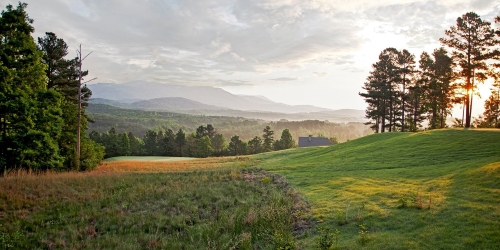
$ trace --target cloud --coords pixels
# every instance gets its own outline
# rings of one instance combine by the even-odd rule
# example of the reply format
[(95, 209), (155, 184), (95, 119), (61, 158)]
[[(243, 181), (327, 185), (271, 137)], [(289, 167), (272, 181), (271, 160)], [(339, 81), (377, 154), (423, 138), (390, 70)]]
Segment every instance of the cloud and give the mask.
[(244, 59), (246, 58), (241, 57), (235, 53), (230, 53), (233, 57), (235, 60), (243, 62), (247, 61)]
[(220, 87), (237, 86), (253, 86), (254, 84), (250, 83), (252, 82), (241, 80), (225, 80), (219, 79), (215, 82), (218, 83), (214, 86)]
[(314, 72), (312, 73), (318, 77), (324, 77), (330, 74), (327, 72)]
[[(237, 1), (223, 0), (213, 3), (202, 1), (155, 1), (123, 3), (117, 0), (39, 0), (30, 2), (27, 10), (31, 18), (35, 19), (36, 37), (47, 31), (53, 32), (68, 43), (70, 50), (82, 42), (84, 50), (95, 51), (84, 66), (93, 74), (97, 75), (101, 79), (111, 79), (127, 81), (134, 76), (138, 79), (150, 79), (157, 76), (151, 74), (177, 75), (175, 68), (179, 66), (191, 72), (233, 74), (237, 72), (260, 72), (304, 67), (306, 63), (313, 61), (329, 60), (335, 56), (347, 54), (354, 50), (361, 43), (355, 39), (357, 27), (352, 23), (338, 16), (331, 16), (318, 6), (314, 7), (309, 3), (295, 0), (279, 1)], [(196, 75), (188, 76), (183, 80), (196, 82)]]
[[(84, 66), (92, 76), (97, 76), (102, 81), (156, 80), (168, 84), (188, 84), (217, 85), (222, 76), (243, 73), (261, 73), (301, 69), (316, 64), (350, 66), (357, 63), (354, 59), (361, 47), (371, 41), (362, 35), (366, 24), (374, 24), (380, 28), (380, 32), (396, 33), (406, 38), (409, 46), (417, 47), (427, 44), (435, 43), (449, 25), (449, 13), (459, 11), (470, 5), (486, 8), (496, 5), (493, 0), (482, 1), (449, 0), (439, 1), (407, 0), (354, 1), (326, 0), (271, 0), (237, 1), (232, 0), (206, 1), (189, 0), (181, 1), (133, 1), (125, 3), (119, 0), (31, 0), (26, 11), (34, 19), (35, 37), (43, 36), (46, 31), (53, 32), (68, 43), (71, 58), (77, 45), (82, 43), (84, 51), (93, 51), (92, 55), (85, 61)], [(0, 4), (6, 5), (8, 0), (0, 0)]]
[(281, 77), (277, 78), (271, 79), (268, 80), (279, 81), (283, 81), (281, 82), (290, 81), (295, 81), (300, 79), (300, 77)]

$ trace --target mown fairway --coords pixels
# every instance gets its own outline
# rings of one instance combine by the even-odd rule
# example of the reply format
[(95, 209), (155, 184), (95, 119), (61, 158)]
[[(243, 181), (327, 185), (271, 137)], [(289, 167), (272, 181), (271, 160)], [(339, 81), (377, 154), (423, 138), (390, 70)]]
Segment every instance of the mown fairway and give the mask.
[[(336, 236), (330, 235), (333, 240), (338, 239), (333, 245), (342, 249), (357, 249), (363, 246), (369, 249), (498, 249), (500, 239), (500, 131), (470, 130), (436, 130), (438, 131), (415, 133), (389, 133), (373, 135), (331, 147), (298, 149), (260, 155), (256, 157), (261, 162), (257, 166), (284, 176), (291, 185), (304, 195), (311, 204), (314, 217), (325, 221), (317, 226), (330, 229), (330, 233), (335, 233), (335, 229), (339, 230)], [(308, 239), (308, 244), (312, 246), (319, 243), (320, 237)]]

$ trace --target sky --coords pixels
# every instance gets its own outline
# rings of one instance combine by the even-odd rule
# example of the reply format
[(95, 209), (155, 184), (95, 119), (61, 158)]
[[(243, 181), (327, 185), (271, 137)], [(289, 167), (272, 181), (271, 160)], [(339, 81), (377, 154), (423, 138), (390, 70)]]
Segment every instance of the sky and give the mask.
[[(77, 45), (82, 44), (83, 53), (93, 52), (84, 62), (84, 68), (89, 70), (91, 78), (98, 77), (94, 82), (123, 83), (138, 80), (176, 85), (205, 86), (220, 87), (234, 94), (261, 95), (275, 101), (290, 104), (305, 104), (334, 109), (366, 109), (366, 104), (358, 94), (380, 52), (387, 47), (394, 47), (400, 50), (407, 49), (415, 55), (417, 61), (422, 51), (431, 52), (441, 46), (438, 39), (444, 36), (444, 31), (454, 25), (458, 17), (470, 11), (474, 11), (487, 21), (493, 22), (493, 18), (500, 14), (500, 2), (492, 0), (454, 0), (432, 1), (408, 0), (353, 0), (349, 1), (327, 0), (217, 0), (213, 1), (185, 0), (26, 0), (28, 15), (34, 20), (35, 38), (44, 36), (45, 32), (52, 32), (66, 41), (69, 47), (69, 57), (75, 57)], [(477, 101), (473, 110), (474, 114), (483, 113), (482, 101)], [(9, 4), (17, 5), (17, 0), (0, 0), (1, 8)], [(488, 91), (488, 84), (480, 88), (484, 98)], [(456, 108), (455, 114), (462, 113)]]

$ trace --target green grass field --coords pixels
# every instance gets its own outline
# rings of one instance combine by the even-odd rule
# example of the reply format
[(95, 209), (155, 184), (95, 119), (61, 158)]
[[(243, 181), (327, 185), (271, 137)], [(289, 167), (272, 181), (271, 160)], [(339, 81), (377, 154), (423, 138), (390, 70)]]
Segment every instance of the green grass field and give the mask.
[[(500, 243), (500, 131), (465, 130), (437, 130), (432, 132), (410, 133), (389, 133), (372, 135), (328, 148), (304, 148), (265, 154), (254, 157), (261, 162), (256, 166), (284, 176), (291, 185), (304, 195), (312, 205), (314, 217), (325, 221), (318, 226), (328, 228), (332, 232), (339, 229), (337, 246), (342, 249), (357, 249), (363, 245), (368, 249), (497, 249)], [(309, 239), (312, 246), (319, 236), (314, 239)]]
[(500, 130), (437, 130), (417, 133), (388, 133), (372, 135), (330, 147), (302, 148), (273, 152), (247, 157), (212, 158), (184, 161), (135, 161), (129, 158), (103, 163), (96, 171), (84, 173), (50, 173), (43, 175), (15, 173), (0, 179), (0, 248), (93, 249), (362, 249), (497, 249), (500, 242)]

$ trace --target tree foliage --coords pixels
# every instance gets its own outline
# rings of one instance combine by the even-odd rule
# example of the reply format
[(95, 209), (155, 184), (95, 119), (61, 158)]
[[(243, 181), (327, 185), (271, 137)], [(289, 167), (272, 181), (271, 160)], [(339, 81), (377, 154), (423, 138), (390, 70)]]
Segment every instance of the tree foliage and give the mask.
[[(85, 157), (78, 163), (74, 161), (74, 145), (76, 134), (76, 120), (77, 112), (75, 108), (74, 80), (75, 70), (73, 61), (64, 59), (67, 53), (67, 46), (63, 40), (58, 38), (52, 33), (46, 33), (46, 38), (39, 38), (39, 47), (30, 35), (34, 30), (32, 26), (33, 21), (26, 12), (27, 4), (20, 2), (16, 8), (9, 4), (1, 14), (0, 23), (0, 167), (4, 170), (16, 168), (22, 168), (36, 170), (44, 170), (53, 169), (58, 170), (71, 169), (79, 165), (83, 169), (94, 169), (103, 157), (103, 148), (91, 140), (85, 140)], [(91, 93), (87, 90), (84, 98), (89, 98)], [(86, 126), (87, 121), (85, 118), (82, 125)]]
[(28, 168), (36, 170), (57, 169), (61, 168), (64, 160), (59, 154), (58, 140), (61, 136), (62, 121), (61, 116), (61, 94), (53, 90), (47, 90), (45, 71), (46, 65), (41, 62), (42, 54), (37, 48), (31, 34), (34, 30), (32, 26), (33, 21), (24, 10), (28, 5), (20, 2), (16, 9), (10, 4), (6, 10), (1, 12), (0, 25), (0, 165), (5, 171), (9, 168)]
[[(445, 31), (446, 37), (439, 40), (451, 49), (451, 57), (445, 48), (437, 48), (431, 55), (426, 52), (421, 53), (418, 70), (415, 66), (414, 56), (406, 50), (399, 51), (393, 48), (387, 48), (380, 53), (378, 61), (372, 65), (372, 69), (364, 85), (363, 92), (358, 95), (363, 97), (368, 105), (365, 116), (370, 119), (368, 123), (375, 132), (398, 131), (416, 131), (422, 129), (422, 123), (426, 120), (430, 129), (442, 128), (446, 127), (446, 118), (450, 115), (453, 104), (463, 103), (464, 109), (461, 121), (465, 121), (465, 127), (471, 127), (471, 114), (473, 99), (478, 83), (484, 82), (488, 77), (492, 77), (492, 67), (498, 68), (498, 63), (490, 63), (491, 59), (500, 60), (500, 51), (498, 50), (500, 31), (492, 29), (490, 23), (482, 20), (477, 14), (470, 12), (458, 17), (456, 25)], [(490, 112), (494, 108), (494, 96), (485, 104)], [(495, 111), (483, 115), (491, 117)], [(498, 16), (495, 21), (500, 21)], [(481, 126), (486, 126), (484, 122)]]
[(266, 152), (272, 151), (273, 147), (274, 138), (273, 136), (274, 132), (275, 131), (271, 130), (270, 126), (266, 126), (263, 131), (264, 134), (263, 135), (264, 140), (263, 141), (263, 151)]
[(441, 43), (451, 48), (453, 57), (456, 64), (457, 77), (462, 80), (460, 86), (463, 90), (464, 94), (465, 118), (465, 128), (470, 127), (471, 123), (473, 96), (476, 90), (478, 83), (484, 82), (487, 78), (488, 65), (487, 60), (493, 58), (495, 55), (493, 48), (498, 42), (495, 38), (495, 32), (492, 28), (490, 22), (484, 21), (475, 12), (469, 12), (457, 18), (456, 25), (445, 31), (446, 37), (440, 39)]

